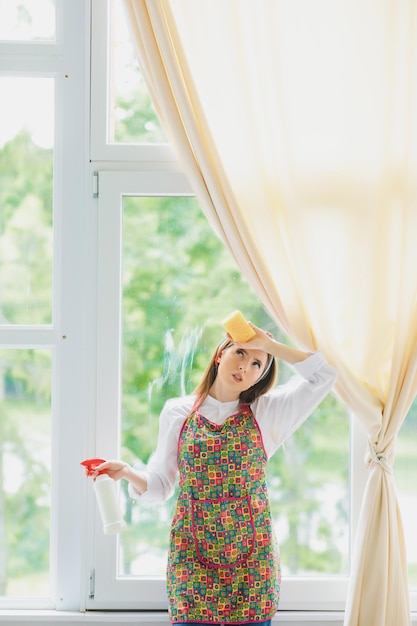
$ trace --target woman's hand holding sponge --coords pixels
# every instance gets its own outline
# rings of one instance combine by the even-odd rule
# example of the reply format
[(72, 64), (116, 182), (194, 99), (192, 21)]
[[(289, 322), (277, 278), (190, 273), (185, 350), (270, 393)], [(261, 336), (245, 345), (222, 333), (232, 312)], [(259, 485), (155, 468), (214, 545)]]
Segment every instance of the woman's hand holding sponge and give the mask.
[(236, 310), (230, 315), (224, 319), (222, 323), (224, 327), (233, 340), (239, 343), (243, 343), (248, 341), (254, 337), (256, 333), (250, 325), (245, 319), (240, 311)]

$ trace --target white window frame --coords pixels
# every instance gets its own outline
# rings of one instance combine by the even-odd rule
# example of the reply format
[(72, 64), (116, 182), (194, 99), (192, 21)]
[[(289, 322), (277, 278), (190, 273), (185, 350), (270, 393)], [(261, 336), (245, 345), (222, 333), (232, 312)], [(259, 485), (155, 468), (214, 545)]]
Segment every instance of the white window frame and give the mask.
[(94, 70), (92, 74), (91, 91), (91, 108), (94, 113), (91, 119), (91, 161), (122, 161), (148, 164), (153, 163), (161, 164), (166, 163), (172, 164), (177, 162), (177, 158), (173, 149), (169, 144), (132, 144), (110, 143), (108, 136), (108, 112), (109, 100), (108, 96), (109, 48), (110, 26), (109, 22), (110, 6), (109, 0), (92, 0), (92, 19), (93, 29), (91, 47)]
[(54, 207), (52, 323), (44, 325), (0, 325), (0, 348), (5, 349), (47, 349), (52, 351), (52, 446), (50, 570), (51, 593), (49, 598), (0, 598), (2, 616), (9, 609), (30, 611), (44, 609), (72, 610), (80, 608), (80, 573), (84, 572), (82, 545), (84, 524), (82, 518), (86, 495), (82, 473), (78, 468), (86, 448), (85, 429), (92, 407), (88, 387), (92, 386), (94, 362), (88, 360), (87, 348), (91, 334), (88, 325), (94, 326), (92, 315), (96, 301), (90, 295), (92, 266), (85, 263), (89, 255), (85, 211), (85, 182), (88, 176), (88, 107), (87, 103), (89, 67), (90, 6), (83, 0), (56, 0), (56, 42), (0, 42), (0, 76), (52, 77), (55, 83)]
[[(127, 196), (190, 196), (192, 191), (184, 174), (177, 172), (116, 172), (102, 171), (99, 180), (98, 280), (97, 347), (97, 415), (96, 450), (106, 458), (120, 458), (119, 441), (121, 363), (120, 342), (121, 332), (122, 220), (123, 198)], [(99, 514), (95, 506), (94, 539), (88, 543), (95, 548), (91, 558), (95, 582), (94, 598), (87, 598), (86, 608), (91, 609), (166, 609), (167, 605), (164, 578), (149, 579), (117, 578), (117, 537), (104, 535)]]
[[(99, 180), (98, 301), (97, 346), (97, 419), (96, 448), (105, 458), (119, 458), (120, 391), (121, 371), (120, 338), (122, 334), (121, 322), (122, 228), (122, 206), (124, 196), (191, 195), (192, 191), (184, 174), (177, 172), (131, 172), (101, 171)], [(104, 536), (100, 518), (96, 509), (89, 544), (94, 547), (90, 555), (94, 581), (94, 596), (86, 599), (86, 608), (91, 609), (155, 610), (166, 609), (167, 603), (164, 577), (117, 577), (117, 536)], [(328, 577), (285, 577), (280, 602), (281, 610), (316, 610), (339, 611), (344, 609), (348, 579), (344, 577)], [(92, 491), (90, 497), (95, 500)]]

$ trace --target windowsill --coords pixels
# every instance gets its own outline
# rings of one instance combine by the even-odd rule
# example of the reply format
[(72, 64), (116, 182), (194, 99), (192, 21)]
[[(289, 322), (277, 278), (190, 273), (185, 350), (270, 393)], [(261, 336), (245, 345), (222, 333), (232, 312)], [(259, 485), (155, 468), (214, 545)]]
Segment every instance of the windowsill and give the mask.
[[(90, 611), (84, 612), (43, 610), (0, 610), (0, 623), (6, 619), (12, 624), (26, 623), (41, 623), (52, 624), (56, 623), (75, 624), (134, 624), (152, 625), (169, 624), (168, 614), (162, 611), (148, 612)], [(316, 611), (312, 612), (300, 611), (280, 611), (272, 621), (279, 624), (291, 624), (298, 626), (304, 624), (326, 624), (338, 626), (343, 624), (344, 612), (322, 612)]]
[[(91, 611), (86, 612), (43, 610), (13, 610), (0, 610), (0, 621), (15, 626), (33, 624), (47, 624), (51, 626), (61, 624), (68, 626), (77, 626), (81, 624), (107, 624), (117, 626), (124, 624), (135, 624), (147, 626), (168, 626), (169, 622), (167, 613), (162, 611), (149, 612)], [(302, 626), (312, 624), (326, 626), (343, 626), (344, 613), (340, 611), (280, 611), (273, 620), (273, 624), (278, 624), (282, 626)], [(417, 613), (411, 613), (411, 626), (417, 626)]]
[[(33, 624), (65, 624), (69, 626), (84, 624), (107, 624), (117, 626), (121, 624), (140, 624), (146, 626), (167, 626), (169, 622), (167, 613), (162, 611), (149, 612), (89, 611), (84, 613), (72, 611), (65, 612), (61, 611), (45, 610), (0, 610), (0, 622), (6, 621), (14, 626)], [(331, 626), (343, 626), (344, 612), (322, 612), (316, 611), (312, 612), (300, 611), (281, 611), (275, 616), (273, 623), (292, 626), (302, 626), (306, 624), (311, 624)]]

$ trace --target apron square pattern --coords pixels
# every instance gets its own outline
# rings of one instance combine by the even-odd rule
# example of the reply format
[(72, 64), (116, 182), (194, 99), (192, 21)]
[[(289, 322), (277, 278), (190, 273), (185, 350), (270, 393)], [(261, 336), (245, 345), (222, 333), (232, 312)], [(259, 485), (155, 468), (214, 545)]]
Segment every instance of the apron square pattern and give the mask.
[(169, 600), (169, 612), (172, 624), (189, 621), (197, 623), (230, 624), (264, 621), (272, 617), (278, 609), (280, 582), (279, 556), (272, 525), (265, 473), (267, 459), (258, 425), (249, 407), (244, 406), (239, 413), (228, 418), (222, 426), (215, 425), (196, 411), (187, 418), (180, 435), (178, 449), (178, 462), (180, 475), (178, 500), (171, 528), (171, 537), (167, 570), (167, 584)]

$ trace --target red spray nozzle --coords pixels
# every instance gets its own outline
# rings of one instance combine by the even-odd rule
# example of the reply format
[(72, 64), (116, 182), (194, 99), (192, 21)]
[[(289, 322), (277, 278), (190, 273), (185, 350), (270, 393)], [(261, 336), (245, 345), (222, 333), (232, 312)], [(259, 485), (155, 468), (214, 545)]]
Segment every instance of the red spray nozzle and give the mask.
[[(85, 467), (86, 477), (91, 476), (94, 472), (97, 466), (101, 465), (100, 464), (105, 462), (105, 459), (97, 458), (93, 458), (91, 459), (87, 459), (79, 463)], [(107, 473), (105, 469), (98, 473), (100, 474), (98, 475)]]

